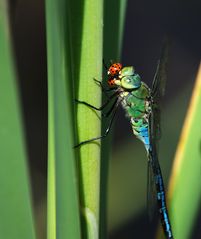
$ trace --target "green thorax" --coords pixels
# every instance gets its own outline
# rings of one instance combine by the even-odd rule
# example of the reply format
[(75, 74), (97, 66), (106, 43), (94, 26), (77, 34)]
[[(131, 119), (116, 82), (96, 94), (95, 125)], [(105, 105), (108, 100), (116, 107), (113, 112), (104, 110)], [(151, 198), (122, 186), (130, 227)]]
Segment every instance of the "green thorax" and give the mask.
[(137, 118), (138, 119), (143, 117), (146, 113), (148, 110), (147, 106), (148, 108), (147, 102), (150, 95), (150, 90), (147, 85), (143, 82), (141, 82), (141, 86), (138, 88), (131, 91), (129, 91), (125, 90), (121, 95), (124, 99), (122, 103), (123, 106), (127, 113), (129, 117)]

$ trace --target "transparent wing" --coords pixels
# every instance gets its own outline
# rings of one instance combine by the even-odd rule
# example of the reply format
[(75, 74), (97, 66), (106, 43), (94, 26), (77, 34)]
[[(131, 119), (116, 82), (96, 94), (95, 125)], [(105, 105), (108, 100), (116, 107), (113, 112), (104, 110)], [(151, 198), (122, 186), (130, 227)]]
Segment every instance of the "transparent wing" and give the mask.
[(167, 67), (168, 61), (169, 43), (169, 39), (167, 38), (165, 38), (163, 44), (161, 52), (160, 58), (158, 61), (157, 67), (156, 70), (152, 84), (151, 93), (153, 98), (156, 99), (156, 100), (161, 98), (162, 95), (163, 97), (165, 90), (165, 84), (167, 76)]
[(153, 81), (151, 90), (151, 94), (153, 102), (152, 108), (154, 116), (153, 123), (154, 129), (152, 133), (155, 140), (160, 138), (161, 134), (160, 123), (160, 112), (162, 97), (164, 96), (165, 90), (165, 86), (167, 75), (168, 56), (169, 48), (169, 41), (166, 37), (163, 44), (160, 58), (158, 62), (156, 72)]
[(156, 146), (156, 141), (160, 138), (161, 134), (160, 125), (160, 117), (161, 99), (164, 94), (165, 90), (165, 85), (167, 74), (168, 50), (169, 52), (169, 40), (165, 38), (163, 45), (160, 58), (158, 62), (156, 72), (153, 81), (151, 91), (152, 102), (151, 109), (151, 113), (149, 117), (149, 128), (150, 142), (152, 146), (152, 155), (150, 155), (148, 163), (147, 178), (147, 204), (149, 216), (150, 219), (152, 219), (154, 210), (156, 205), (155, 194), (156, 196), (156, 190), (155, 186), (153, 168), (151, 167), (154, 167), (159, 164), (157, 155)]
[(151, 161), (149, 159), (147, 166), (147, 209), (149, 220), (152, 221), (153, 219), (154, 214), (156, 206), (156, 202), (155, 198), (156, 192), (155, 186), (154, 177), (152, 169)]

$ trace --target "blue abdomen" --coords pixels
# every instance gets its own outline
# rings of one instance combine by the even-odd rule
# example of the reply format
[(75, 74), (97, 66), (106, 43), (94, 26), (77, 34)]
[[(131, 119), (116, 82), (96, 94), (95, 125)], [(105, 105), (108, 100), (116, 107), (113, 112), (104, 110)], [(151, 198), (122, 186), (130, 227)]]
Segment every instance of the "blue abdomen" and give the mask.
[(140, 140), (142, 141), (148, 153), (150, 149), (150, 145), (149, 130), (148, 123), (143, 121), (145, 121), (145, 120), (141, 118), (142, 119), (139, 119), (131, 118), (131, 122), (134, 135)]

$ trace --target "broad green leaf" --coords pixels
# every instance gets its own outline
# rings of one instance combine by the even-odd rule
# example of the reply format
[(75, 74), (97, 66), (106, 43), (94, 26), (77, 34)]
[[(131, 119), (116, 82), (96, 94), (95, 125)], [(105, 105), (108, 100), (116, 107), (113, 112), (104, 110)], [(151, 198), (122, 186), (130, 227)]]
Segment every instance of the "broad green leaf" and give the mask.
[(71, 63), (70, 28), (69, 18), (70, 10), (69, 5), (71, 1), (59, 0), (46, 0), (46, 15), (47, 37), (48, 69), (48, 224), (47, 233), (48, 239), (53, 239), (70, 238), (77, 239), (81, 238), (80, 231), (80, 218), (78, 192), (78, 186), (76, 170), (76, 161), (74, 147), (74, 140), (73, 95), (72, 74)]
[(195, 85), (190, 103), (189, 108), (186, 114), (186, 118), (183, 127), (178, 146), (175, 157), (171, 179), (170, 186), (170, 213), (173, 226), (174, 237), (178, 239), (185, 239), (190, 238), (195, 220), (200, 206), (201, 198), (201, 187), (200, 183), (201, 167), (201, 129), (200, 131), (201, 113), (200, 109), (201, 101), (201, 66), (200, 66)]

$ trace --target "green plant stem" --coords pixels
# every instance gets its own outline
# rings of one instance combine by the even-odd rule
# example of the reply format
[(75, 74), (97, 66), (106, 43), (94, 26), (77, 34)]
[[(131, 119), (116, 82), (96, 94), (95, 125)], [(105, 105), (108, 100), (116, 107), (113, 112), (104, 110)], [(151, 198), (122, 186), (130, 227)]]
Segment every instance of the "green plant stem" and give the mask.
[[(79, 80), (79, 84), (77, 84), (78, 90), (78, 99), (89, 103), (96, 106), (100, 106), (101, 102), (101, 91), (98, 85), (94, 82), (93, 77), (100, 80), (102, 76), (102, 46), (103, 42), (102, 38), (103, 20), (103, 0), (85, 0), (83, 7), (83, 13), (82, 30), (80, 56), (80, 68), (78, 76)], [(100, 168), (100, 141), (95, 141), (97, 142), (86, 144), (80, 147), (80, 183), (81, 205), (84, 218), (84, 226), (83, 228), (84, 238), (89, 238), (91, 239), (98, 238), (99, 222), (99, 212)], [(79, 142), (95, 137), (100, 135), (101, 122), (100, 113), (95, 111), (84, 105), (78, 103), (77, 114), (77, 118)]]

